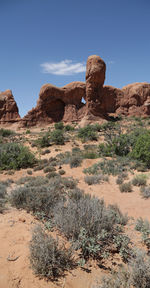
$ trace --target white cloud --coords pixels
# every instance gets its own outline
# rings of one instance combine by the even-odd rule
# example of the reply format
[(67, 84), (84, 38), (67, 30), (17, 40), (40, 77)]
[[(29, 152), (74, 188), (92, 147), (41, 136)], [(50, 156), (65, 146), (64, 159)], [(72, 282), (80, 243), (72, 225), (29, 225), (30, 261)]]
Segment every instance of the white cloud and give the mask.
[(48, 62), (41, 64), (41, 66), (43, 69), (43, 73), (47, 73), (57, 75), (71, 75), (84, 72), (86, 71), (86, 67), (84, 63), (81, 62), (75, 63), (71, 60), (63, 60), (63, 61), (55, 63), (53, 62)]

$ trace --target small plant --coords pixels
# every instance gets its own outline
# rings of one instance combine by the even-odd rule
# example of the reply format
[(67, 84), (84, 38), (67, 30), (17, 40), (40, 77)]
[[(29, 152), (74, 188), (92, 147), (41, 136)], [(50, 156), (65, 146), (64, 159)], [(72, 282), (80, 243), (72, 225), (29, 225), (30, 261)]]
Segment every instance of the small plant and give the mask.
[(32, 239), (30, 243), (30, 259), (31, 265), (34, 271), (37, 275), (45, 277), (52, 280), (56, 279), (64, 274), (65, 271), (72, 268), (74, 264), (72, 256), (72, 253), (71, 249), (66, 249), (62, 244), (61, 246), (57, 238), (56, 241), (52, 236), (48, 235), (44, 232), (40, 226), (38, 226), (34, 228), (32, 235)]
[(85, 176), (84, 180), (88, 185), (99, 184), (99, 183), (104, 181), (108, 181), (108, 177), (101, 174), (97, 174), (99, 175), (89, 175)]
[(36, 160), (34, 154), (30, 152), (30, 150), (26, 147), (20, 144), (16, 143), (5, 143), (7, 144), (2, 144), (0, 148), (0, 170), (12, 169), (16, 170), (16, 169), (32, 167), (36, 162)]
[(72, 156), (70, 160), (70, 166), (71, 168), (75, 168), (81, 166), (82, 161), (81, 157), (76, 156)]
[(146, 175), (142, 174), (141, 175), (137, 175), (133, 178), (132, 183), (134, 186), (145, 186), (146, 185), (147, 177)]
[(78, 134), (78, 138), (79, 138), (84, 142), (86, 142), (88, 140), (97, 141), (97, 135), (95, 131), (93, 130), (92, 126), (88, 125), (86, 127), (82, 128), (79, 129)]
[(32, 170), (27, 170), (27, 174), (29, 175), (32, 175)]
[(146, 199), (150, 198), (150, 184), (149, 186), (143, 187), (141, 187), (141, 194), (144, 199)]
[(62, 175), (64, 175), (66, 173), (65, 170), (61, 169), (60, 171), (59, 169), (59, 174)]
[(56, 130), (63, 130), (64, 129), (64, 125), (63, 122), (57, 122), (59, 123), (55, 123), (55, 125), (54, 125)]
[(45, 134), (45, 135), (41, 137), (36, 140), (35, 140), (34, 144), (39, 147), (42, 148), (49, 147), (50, 145), (50, 138), (48, 133)]
[(65, 131), (74, 131), (75, 130), (73, 126), (69, 125), (66, 125), (64, 128)]
[(7, 137), (15, 135), (15, 132), (11, 130), (7, 129), (5, 129), (1, 128), (0, 131), (0, 136), (5, 137)]
[(56, 168), (52, 166), (48, 166), (44, 168), (43, 171), (45, 173), (51, 172), (55, 172), (56, 170)]
[(120, 192), (123, 192), (121, 193), (126, 192), (132, 192), (132, 186), (130, 182), (126, 182), (126, 183), (121, 184), (119, 188), (120, 188)]
[(26, 132), (26, 134), (30, 134), (31, 133), (30, 129), (27, 129)]
[(59, 129), (55, 129), (57, 130), (53, 130), (50, 135), (50, 138), (51, 142), (57, 145), (64, 145), (64, 141), (65, 139), (64, 138), (63, 131)]

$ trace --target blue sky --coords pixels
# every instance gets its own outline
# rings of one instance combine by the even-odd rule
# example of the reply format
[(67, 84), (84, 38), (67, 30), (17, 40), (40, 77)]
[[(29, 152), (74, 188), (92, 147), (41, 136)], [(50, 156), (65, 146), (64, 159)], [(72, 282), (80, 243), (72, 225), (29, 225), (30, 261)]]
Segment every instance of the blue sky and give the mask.
[(96, 54), (103, 58), (107, 65), (106, 80), (105, 84), (111, 85), (119, 88), (133, 82), (150, 82), (150, 0), (144, 0), (76, 0), (0, 0), (0, 91), (11, 89), (18, 105), (21, 116), (25, 115), (29, 109), (35, 106), (41, 86), (46, 83), (51, 83), (60, 87), (72, 81), (85, 81), (85, 66), (88, 55)]

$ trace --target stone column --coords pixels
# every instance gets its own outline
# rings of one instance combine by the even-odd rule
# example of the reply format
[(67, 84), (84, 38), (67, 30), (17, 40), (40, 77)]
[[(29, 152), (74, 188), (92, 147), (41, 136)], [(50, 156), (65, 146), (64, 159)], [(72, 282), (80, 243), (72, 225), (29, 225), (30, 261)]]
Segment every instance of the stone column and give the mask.
[(100, 90), (102, 89), (105, 79), (106, 64), (105, 63), (100, 57), (96, 55), (91, 55), (93, 56), (88, 57), (86, 68), (86, 110), (87, 114), (92, 114), (96, 116), (100, 116), (100, 107), (101, 103), (100, 94)]

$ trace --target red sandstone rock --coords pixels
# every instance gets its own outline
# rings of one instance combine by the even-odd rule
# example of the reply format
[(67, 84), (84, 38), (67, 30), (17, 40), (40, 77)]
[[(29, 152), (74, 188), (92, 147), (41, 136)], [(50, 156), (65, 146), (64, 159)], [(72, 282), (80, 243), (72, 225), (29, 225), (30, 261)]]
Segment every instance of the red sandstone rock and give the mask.
[(85, 96), (85, 83), (79, 82), (73, 82), (61, 88), (56, 87), (50, 84), (45, 84), (41, 89), (39, 94), (39, 98), (37, 104), (37, 106), (27, 113), (27, 115), (23, 118), (21, 122), (21, 126), (30, 126), (35, 125), (39, 123), (51, 123), (55, 122), (64, 121), (70, 122), (79, 120), (81, 116), (80, 109), (85, 105), (81, 101)]
[(132, 83), (134, 84), (130, 84), (122, 88), (122, 91), (124, 95), (118, 102), (118, 108), (116, 112), (122, 114), (130, 116), (145, 116), (150, 115), (150, 90), (150, 84), (148, 83)]
[(18, 108), (13, 96), (11, 90), (6, 90), (5, 92), (1, 92), (0, 95), (0, 124), (2, 124), (16, 122), (21, 119), (20, 118), (18, 111)]
[(99, 91), (101, 90), (105, 80), (105, 74), (106, 66), (104, 62), (99, 56), (93, 55), (89, 57), (88, 58), (86, 68), (86, 113), (88, 114), (92, 114), (96, 116), (100, 116), (101, 104), (101, 99)]

